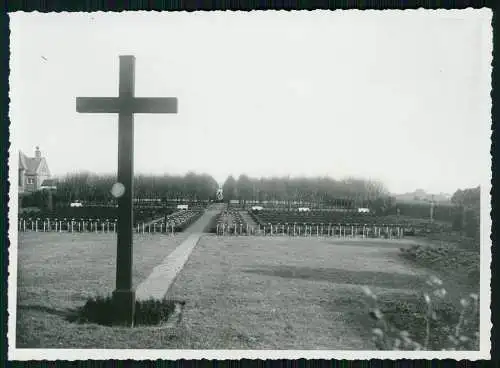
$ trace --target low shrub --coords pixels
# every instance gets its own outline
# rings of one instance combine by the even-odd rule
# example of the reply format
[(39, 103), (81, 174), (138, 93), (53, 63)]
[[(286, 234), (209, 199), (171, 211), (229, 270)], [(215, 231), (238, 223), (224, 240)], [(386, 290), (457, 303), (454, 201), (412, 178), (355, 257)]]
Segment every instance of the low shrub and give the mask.
[(402, 257), (409, 260), (418, 265), (428, 268), (447, 272), (451, 272), (467, 276), (468, 284), (473, 285), (479, 285), (479, 252), (460, 248), (450, 245), (443, 244), (439, 246), (429, 245), (413, 245), (410, 247), (400, 249)]
[[(112, 297), (96, 297), (88, 299), (85, 305), (75, 310), (68, 318), (69, 322), (82, 323), (94, 323), (109, 326), (113, 325), (115, 313), (115, 307), (113, 304)], [(167, 300), (149, 300), (145, 301), (136, 301), (135, 308), (135, 313), (134, 326), (147, 325), (158, 325), (166, 321), (173, 312), (175, 308), (175, 301)]]

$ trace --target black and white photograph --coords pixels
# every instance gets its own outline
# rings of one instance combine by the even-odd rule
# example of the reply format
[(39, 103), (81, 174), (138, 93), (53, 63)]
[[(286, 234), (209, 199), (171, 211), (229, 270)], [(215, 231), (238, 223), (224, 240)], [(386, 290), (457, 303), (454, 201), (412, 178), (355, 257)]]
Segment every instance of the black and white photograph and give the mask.
[(492, 12), (487, 8), (458, 10), (179, 12), (10, 13), (9, 140), (9, 231), (8, 328), (9, 360), (313, 358), (362, 359), (490, 359), (491, 165), (491, 114)]

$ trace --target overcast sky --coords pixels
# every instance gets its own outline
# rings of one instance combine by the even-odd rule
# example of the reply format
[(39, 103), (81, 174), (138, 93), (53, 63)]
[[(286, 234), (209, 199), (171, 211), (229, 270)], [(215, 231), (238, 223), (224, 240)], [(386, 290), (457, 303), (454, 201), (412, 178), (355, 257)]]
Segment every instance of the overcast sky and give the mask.
[(353, 175), (380, 179), (395, 193), (421, 188), (433, 192), (453, 192), (458, 188), (476, 186), (490, 179), (490, 110), (491, 16), (488, 10), (467, 11), (322, 12), (108, 13), (11, 14), (11, 127), (13, 147), (31, 155), (38, 144), (54, 175), (81, 170), (116, 173), (118, 115), (77, 114), (75, 108), (75, 96), (115, 97), (118, 93), (119, 55), (132, 54), (136, 56), (136, 97), (178, 97), (180, 113), (164, 115), (135, 115), (135, 173), (184, 173), (188, 171), (207, 172), (222, 182), (227, 175), (245, 173), (251, 176), (296, 175), (327, 175), (337, 178)]

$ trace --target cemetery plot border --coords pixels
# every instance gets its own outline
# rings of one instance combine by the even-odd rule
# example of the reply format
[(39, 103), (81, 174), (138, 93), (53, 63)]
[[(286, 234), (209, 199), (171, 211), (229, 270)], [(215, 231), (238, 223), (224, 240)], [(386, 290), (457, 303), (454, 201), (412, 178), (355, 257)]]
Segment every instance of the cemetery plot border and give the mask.
[(218, 235), (255, 235), (255, 228), (250, 226), (244, 219), (239, 211), (234, 209), (230, 209), (222, 212), (217, 215), (210, 231)]
[(335, 224), (345, 226), (352, 224), (356, 226), (366, 226), (379, 227), (383, 228), (388, 226), (393, 227), (402, 227), (405, 235), (416, 235), (420, 233), (437, 233), (451, 230), (451, 224), (446, 223), (432, 222), (425, 220), (394, 216), (381, 216), (370, 214), (353, 212), (329, 211), (314, 211), (307, 212), (291, 211), (261, 210), (259, 211), (250, 211), (249, 213), (257, 224), (261, 226), (280, 226), (283, 224), (293, 224), (304, 227), (303, 231), (309, 226), (326, 226)]
[(399, 239), (407, 235), (414, 235), (411, 231), (399, 225), (393, 224), (376, 225), (360, 224), (344, 224), (340, 223), (334, 224), (306, 224), (295, 224), (284, 223), (260, 225), (256, 227), (250, 226), (246, 224), (235, 222), (231, 224), (221, 222), (216, 224), (216, 229), (215, 233), (220, 236), (241, 235), (281, 236), (300, 237), (330, 237), (373, 238)]
[[(117, 229), (117, 219), (67, 218), (48, 217), (46, 218), (29, 218), (20, 218), (18, 221), (18, 231), (23, 232), (29, 231), (38, 232), (48, 232), (81, 233), (85, 232), (90, 233), (116, 233)], [(200, 217), (203, 212), (200, 210), (180, 211), (148, 223), (142, 222), (136, 222), (134, 229), (136, 233), (144, 233), (173, 234), (184, 231), (190, 225)]]

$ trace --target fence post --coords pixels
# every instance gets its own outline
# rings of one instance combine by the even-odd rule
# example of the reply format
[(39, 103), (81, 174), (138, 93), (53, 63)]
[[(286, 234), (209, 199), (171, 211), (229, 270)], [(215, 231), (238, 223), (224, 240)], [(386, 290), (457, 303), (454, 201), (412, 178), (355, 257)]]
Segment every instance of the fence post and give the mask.
[(297, 235), (296, 234), (296, 225), (294, 222), (293, 229), (293, 236)]
[(216, 227), (216, 235), (219, 236), (219, 224), (217, 224)]
[(144, 234), (144, 221), (142, 224), (142, 234)]

